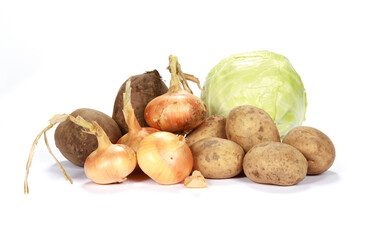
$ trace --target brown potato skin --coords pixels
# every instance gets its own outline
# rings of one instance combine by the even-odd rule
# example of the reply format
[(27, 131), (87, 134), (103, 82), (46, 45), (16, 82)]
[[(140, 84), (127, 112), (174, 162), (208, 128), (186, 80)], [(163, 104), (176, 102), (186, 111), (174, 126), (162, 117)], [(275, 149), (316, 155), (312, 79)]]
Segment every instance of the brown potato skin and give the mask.
[(213, 115), (209, 117), (208, 117), (204, 122), (192, 131), (186, 136), (186, 141), (189, 146), (190, 146), (196, 142), (204, 138), (211, 137), (217, 137), (225, 139), (227, 138), (226, 135), (225, 129), (226, 125), (226, 118), (223, 116), (217, 115)]
[[(145, 120), (144, 115), (145, 109), (147, 104), (153, 99), (167, 92), (168, 88), (162, 80), (160, 75), (158, 71), (154, 70), (143, 74), (137, 75), (131, 77), (131, 100), (132, 106), (134, 110), (135, 115), (141, 127), (149, 127)], [(128, 132), (128, 127), (125, 121), (123, 113), (123, 109), (124, 103), (123, 98), (123, 94), (125, 91), (127, 81), (125, 81), (120, 88), (115, 99), (112, 117), (117, 123), (121, 130), (123, 135)]]
[(303, 126), (298, 127), (294, 128), (284, 137), (283, 142), (292, 146), (299, 150), (306, 158), (308, 162), (308, 175), (315, 175), (320, 174), (326, 171), (333, 165), (335, 158), (335, 148), (333, 143), (328, 136), (319, 130), (311, 127)]
[(246, 176), (251, 180), (258, 183), (286, 186), (295, 185), (301, 181), (306, 177), (308, 164), (304, 156), (295, 148), (287, 144), (278, 142), (266, 142), (254, 146), (245, 156), (243, 160), (243, 169)]
[(226, 121), (226, 129), (227, 139), (231, 140), (239, 144), (247, 152), (255, 145), (263, 142), (270, 141), (280, 142), (280, 136), (277, 128), (275, 124), (270, 115), (260, 108), (248, 105), (241, 105), (243, 106), (238, 106), (232, 109), (229, 114)]
[[(65, 158), (76, 165), (83, 167), (86, 159), (97, 147), (99, 145), (95, 136), (84, 132), (82, 127), (79, 126), (67, 119), (67, 120), (59, 124), (55, 131), (55, 143), (57, 147)], [(116, 143), (122, 135), (120, 130), (116, 122), (109, 116), (99, 111), (92, 109), (85, 108), (81, 108), (76, 110), (70, 114), (75, 117), (79, 116), (83, 117), (86, 121), (95, 121), (101, 126), (108, 136), (112, 143)]]
[(197, 170), (201, 172), (204, 177), (208, 178), (221, 179), (230, 178), (236, 176), (242, 172), (242, 163), (245, 153), (241, 146), (232, 141), (216, 137), (209, 137), (200, 140), (196, 142), (191, 146), (191, 150), (193, 154), (194, 162), (193, 170)]

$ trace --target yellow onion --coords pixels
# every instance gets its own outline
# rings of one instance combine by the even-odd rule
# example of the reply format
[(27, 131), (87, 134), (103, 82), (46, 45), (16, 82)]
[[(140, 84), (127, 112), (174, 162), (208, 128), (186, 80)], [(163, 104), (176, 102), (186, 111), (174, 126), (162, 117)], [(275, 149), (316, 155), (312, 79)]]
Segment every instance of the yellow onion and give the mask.
[(144, 138), (141, 142), (137, 151), (138, 163), (142, 171), (158, 183), (166, 185), (175, 184), (181, 182), (189, 175), (192, 170), (193, 164), (193, 156), (191, 150), (185, 142), (184, 136), (180, 135), (178, 136), (172, 133), (160, 131), (160, 132), (152, 133)]
[(123, 182), (130, 173), (135, 169), (137, 162), (135, 153), (133, 149), (123, 144), (112, 144), (108, 137), (102, 128), (94, 121), (90, 123), (78, 116), (77, 118), (69, 118), (74, 122), (85, 128), (87, 132), (96, 135), (98, 142), (98, 148), (88, 156), (86, 160), (85, 159), (84, 169), (86, 176), (92, 181), (99, 184), (107, 184)]
[(135, 152), (129, 147), (125, 145), (117, 144), (112, 144), (104, 148), (99, 148), (95, 151), (89, 155), (85, 162), (84, 169), (86, 176), (95, 183), (102, 184), (117, 183), (125, 181), (127, 176), (135, 169), (136, 165), (136, 159)]
[[(168, 92), (155, 98), (148, 103), (145, 109), (145, 119), (149, 126), (163, 131), (176, 132), (187, 132), (199, 126), (207, 117), (207, 107), (203, 101), (198, 97), (192, 94), (191, 90), (188, 86), (186, 80), (191, 80), (199, 84), (199, 80), (193, 76), (182, 72), (176, 56), (171, 55), (169, 58), (170, 63), (169, 68), (171, 72), (171, 80)], [(184, 89), (180, 86), (180, 82), (183, 85)]]

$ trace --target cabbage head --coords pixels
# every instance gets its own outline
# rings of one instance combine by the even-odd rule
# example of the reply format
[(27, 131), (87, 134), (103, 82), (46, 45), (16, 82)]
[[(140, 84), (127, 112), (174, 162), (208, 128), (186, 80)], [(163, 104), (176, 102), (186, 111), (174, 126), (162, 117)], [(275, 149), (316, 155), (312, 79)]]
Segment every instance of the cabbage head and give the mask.
[(279, 131), (281, 137), (284, 137), (288, 131), (297, 126), (300, 126), (305, 119), (307, 102), (305, 89), (300, 77), (291, 64), (288, 59), (281, 55), (268, 51), (257, 51), (246, 53), (233, 55), (220, 61), (209, 73), (204, 84), (201, 99), (208, 105), (209, 115), (218, 114), (226, 117), (232, 108), (242, 105), (252, 105), (260, 108), (266, 111), (273, 119)]

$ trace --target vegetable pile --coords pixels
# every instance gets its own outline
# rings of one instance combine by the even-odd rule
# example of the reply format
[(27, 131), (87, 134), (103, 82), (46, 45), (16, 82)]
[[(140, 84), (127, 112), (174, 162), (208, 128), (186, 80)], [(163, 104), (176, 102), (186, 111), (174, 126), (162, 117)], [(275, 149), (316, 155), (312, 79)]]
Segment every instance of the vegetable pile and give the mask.
[[(169, 88), (163, 83), (157, 70), (130, 77), (120, 88), (115, 100), (112, 117), (95, 109), (81, 108), (69, 114), (58, 114), (49, 120), (49, 125), (40, 132), (34, 141), (27, 161), (24, 185), (24, 194), (29, 193), (28, 176), (36, 145), (43, 135), (48, 150), (59, 166), (66, 179), (71, 183), (73, 182), (53, 153), (47, 139), (46, 132), (59, 123), (55, 132), (55, 144), (64, 157), (74, 164), (84, 168), (85, 176), (97, 184), (111, 184), (125, 182), (130, 174), (139, 169), (156, 182), (163, 185), (182, 184), (188, 188), (203, 188), (209, 185), (208, 179), (225, 179), (235, 177), (243, 173), (250, 180), (258, 183), (285, 186), (295, 185), (300, 182), (308, 175), (316, 175), (327, 171), (332, 165), (335, 159), (335, 148), (329, 137), (319, 130), (309, 126), (301, 126), (305, 114), (307, 103), (304, 87), (299, 76), (285, 57), (266, 51), (235, 55), (223, 60), (211, 70), (202, 90), (198, 77), (183, 72), (176, 56), (170, 55), (168, 69), (172, 75)], [(188, 81), (195, 82), (202, 92), (201, 98), (195, 96), (189, 86)]]
[(284, 56), (267, 51), (256, 51), (247, 53), (233, 55), (222, 60), (210, 71), (203, 87), (203, 91), (201, 97), (208, 106), (209, 111), (209, 115), (217, 114), (227, 117), (231, 109), (237, 106), (244, 105), (252, 105), (260, 108), (266, 111), (274, 121), (277, 126), (281, 137), (285, 136), (291, 129), (302, 124), (305, 117), (307, 102), (305, 89), (300, 77), (291, 64)]

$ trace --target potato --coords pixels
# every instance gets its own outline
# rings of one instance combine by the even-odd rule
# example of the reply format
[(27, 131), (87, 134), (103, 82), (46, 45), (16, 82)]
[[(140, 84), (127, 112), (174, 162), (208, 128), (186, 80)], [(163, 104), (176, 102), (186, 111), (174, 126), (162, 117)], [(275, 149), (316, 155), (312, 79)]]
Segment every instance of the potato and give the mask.
[[(73, 163), (79, 166), (84, 166), (84, 163), (87, 157), (96, 149), (98, 145), (96, 137), (83, 131), (83, 128), (79, 126), (67, 119), (67, 120), (59, 124), (55, 131), (55, 143), (57, 147), (60, 151), (64, 157)], [(76, 110), (70, 114), (75, 117), (79, 116), (83, 117), (86, 121), (96, 121), (103, 129), (106, 133), (110, 139), (112, 143), (116, 143), (122, 135), (120, 130), (116, 122), (109, 116), (99, 111), (85, 108), (81, 108)]]
[(222, 116), (218, 115), (213, 115), (209, 117), (200, 125), (187, 135), (186, 140), (188, 145), (190, 146), (196, 142), (204, 138), (211, 137), (217, 137), (226, 139), (225, 126), (226, 128), (226, 118)]
[(238, 106), (232, 109), (229, 114), (226, 121), (226, 129), (227, 139), (231, 140), (241, 145), (246, 153), (255, 145), (263, 142), (270, 141), (280, 142), (280, 136), (277, 128), (270, 115), (263, 110), (259, 108), (253, 106), (247, 105), (241, 105), (243, 106)]
[(335, 158), (335, 149), (334, 145), (328, 136), (322, 132), (312, 127), (301, 126), (292, 129), (288, 134), (284, 137), (283, 142), (288, 144), (294, 147), (300, 151), (306, 158), (308, 162), (308, 172), (307, 174), (311, 175), (320, 174), (326, 171), (331, 167), (334, 162)]
[(254, 146), (245, 156), (243, 160), (243, 169), (246, 176), (251, 180), (258, 183), (270, 184), (286, 186), (297, 184), (306, 177), (308, 164), (304, 156), (295, 148), (287, 144), (279, 142), (265, 142)]
[(229, 140), (216, 137), (209, 137), (200, 140), (196, 142), (191, 146), (191, 150), (193, 154), (194, 162), (193, 169), (201, 172), (204, 177), (209, 178), (215, 178), (219, 179), (228, 178), (234, 177), (242, 172), (242, 163), (244, 155), (244, 150), (239, 145), (234, 142)]
[[(154, 70), (143, 74), (137, 75), (131, 77), (131, 100), (132, 106), (134, 110), (135, 115), (141, 127), (149, 127), (144, 118), (144, 113), (146, 106), (152, 99), (165, 93), (169, 90), (168, 89), (164, 82), (161, 80), (161, 76), (157, 70)], [(127, 81), (123, 83), (118, 92), (115, 100), (114, 105), (112, 117), (117, 123), (121, 130), (123, 135), (128, 132), (128, 127), (125, 121), (123, 113), (124, 102), (123, 101), (123, 94), (125, 91)]]

